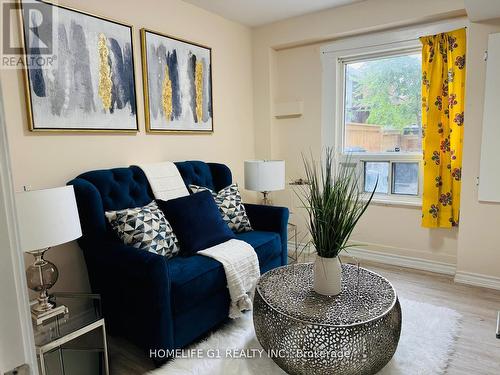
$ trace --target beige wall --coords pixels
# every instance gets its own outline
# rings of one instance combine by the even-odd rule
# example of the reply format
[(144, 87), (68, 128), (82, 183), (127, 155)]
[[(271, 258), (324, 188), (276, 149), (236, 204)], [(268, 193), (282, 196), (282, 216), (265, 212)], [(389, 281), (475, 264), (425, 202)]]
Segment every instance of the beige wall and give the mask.
[[(34, 134), (27, 131), (22, 76), (18, 71), (0, 71), (4, 94), (15, 188), (18, 192), (25, 185), (31, 185), (33, 189), (59, 186), (79, 173), (90, 169), (123, 166), (133, 163), (166, 160), (200, 159), (228, 163), (238, 182), (243, 180), (243, 159), (258, 157), (286, 159), (288, 178), (302, 177), (301, 152), (312, 152), (317, 156), (321, 145), (321, 66), (319, 48), (323, 43), (346, 36), (463, 15), (463, 0), (373, 0), (299, 17), (251, 30), (178, 0), (145, 0), (139, 4), (132, 0), (121, 1), (118, 9), (112, 2), (67, 0), (64, 4), (127, 22), (135, 26), (135, 51), (138, 110), (141, 132), (135, 135)], [(460, 271), (499, 276), (500, 210), (499, 205), (478, 203), (475, 179), (478, 173), (485, 67), (482, 57), (488, 33), (500, 31), (500, 24), (470, 24), (469, 31), (467, 126), (465, 132), (462, 210), (462, 222), (459, 230), (428, 230), (420, 227), (420, 210), (416, 208), (373, 205), (362, 220), (353, 237), (374, 250), (455, 264)], [(144, 132), (144, 122), (139, 41), (138, 31), (141, 26), (211, 46), (213, 50), (213, 76), (215, 131), (214, 135), (149, 135)], [(74, 243), (52, 250), (47, 257), (57, 263), (61, 271), (61, 280), (55, 288), (61, 290), (85, 290), (89, 287), (82, 254)], [(291, 100), (304, 100), (304, 113), (301, 118), (276, 120), (272, 117), (274, 102)], [(288, 189), (274, 196), (276, 203), (288, 205), (292, 210), (292, 220), (299, 223), (304, 234), (303, 216), (293, 192)], [(247, 199), (254, 199), (254, 195), (246, 193)]]
[[(22, 185), (31, 185), (32, 189), (60, 186), (81, 172), (93, 169), (126, 166), (132, 163), (177, 160), (196, 159), (226, 163), (231, 167), (236, 181), (243, 181), (243, 160), (254, 157), (254, 142), (253, 119), (251, 30), (245, 27), (178, 0), (145, 0), (138, 2), (134, 0), (110, 1), (89, 0), (85, 1), (65, 0), (63, 4), (103, 16), (120, 20), (134, 26), (136, 85), (140, 131), (137, 135), (101, 134), (50, 134), (30, 133), (28, 129), (21, 72), (2, 70), (0, 76), (3, 87), (14, 182), (16, 191), (22, 190)], [(144, 122), (139, 32), (141, 26), (174, 36), (198, 42), (213, 47), (213, 83), (214, 121), (215, 131), (213, 135), (151, 135), (144, 132)], [(84, 290), (88, 288), (87, 274), (82, 255), (75, 243), (53, 249), (48, 254), (48, 258), (56, 262), (60, 270), (60, 280), (54, 289), (65, 290)]]
[[(254, 31), (254, 93), (256, 145), (257, 157), (281, 158), (287, 160), (287, 178), (303, 177), (301, 166), (301, 152), (312, 150), (318, 156), (321, 145), (321, 67), (319, 47), (326, 42), (352, 35), (459, 16), (464, 14), (464, 1), (446, 0), (370, 0), (360, 3), (287, 20), (259, 28)], [(368, 248), (385, 253), (408, 256), (457, 265), (458, 272), (471, 272), (493, 277), (500, 277), (500, 205), (478, 203), (475, 179), (479, 172), (479, 165), (485, 67), (483, 56), (489, 33), (500, 31), (500, 22), (487, 24), (473, 23), (469, 25), (466, 124), (464, 150), (461, 228), (449, 230), (431, 230), (420, 227), (420, 208), (372, 205), (358, 226), (353, 236), (354, 241), (366, 243)], [(304, 101), (304, 112), (301, 118), (275, 120), (272, 115), (272, 109), (275, 102), (296, 100)], [(275, 194), (275, 202), (290, 205), (295, 213), (292, 220), (299, 222), (303, 232), (303, 215), (300, 211), (298, 200), (288, 188), (286, 192)]]
[[(318, 158), (321, 147), (321, 87), (322, 71), (320, 57), (320, 44), (276, 51), (276, 88), (274, 97), (276, 101), (288, 101), (299, 100), (304, 101), (304, 115), (299, 118), (274, 120), (271, 131), (273, 140), (272, 157), (286, 160), (288, 178), (303, 177), (301, 154), (310, 150)], [(413, 257), (452, 264), (456, 264), (457, 242), (457, 230), (431, 230), (420, 227), (421, 213), (418, 207), (385, 206), (372, 204), (352, 235), (353, 242), (363, 243), (365, 248), (386, 253)], [(288, 190), (282, 193), (275, 194), (275, 201), (292, 207), (292, 221), (298, 222), (301, 233), (307, 232), (303, 223), (304, 212), (298, 208), (299, 200), (292, 191)]]
[(476, 178), (479, 174), (480, 153), (482, 132), (482, 124), (486, 66), (484, 59), (484, 52), (487, 48), (488, 34), (500, 32), (500, 20), (484, 23), (471, 23), (468, 32), (467, 82), (466, 97), (466, 121), (464, 131), (464, 150), (461, 205), (461, 220), (458, 240), (458, 258), (457, 271), (462, 272), (500, 277), (500, 204), (480, 202), (478, 200), (478, 187), (476, 183)]
[[(463, 0), (369, 0), (362, 2), (293, 18), (254, 29), (252, 35), (253, 39), (254, 105), (254, 117), (256, 140), (256, 149), (257, 157), (266, 158), (270, 157), (274, 146), (272, 130), (272, 115), (277, 83), (276, 50), (292, 46), (304, 45), (341, 38), (346, 36), (441, 19), (464, 14), (464, 5)], [(311, 58), (318, 58), (319, 55)]]

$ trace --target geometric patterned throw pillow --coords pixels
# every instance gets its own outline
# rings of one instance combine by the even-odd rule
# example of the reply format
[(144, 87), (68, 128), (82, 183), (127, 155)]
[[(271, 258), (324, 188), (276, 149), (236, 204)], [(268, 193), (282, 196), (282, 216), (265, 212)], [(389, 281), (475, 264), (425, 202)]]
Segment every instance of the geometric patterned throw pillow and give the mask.
[(112, 227), (124, 244), (155, 253), (170, 258), (176, 255), (179, 251), (178, 239), (174, 233), (170, 224), (167, 220), (155, 201), (143, 207), (140, 207), (115, 211), (109, 211), (105, 212), (106, 217)]
[(241, 196), (236, 183), (234, 183), (216, 193), (208, 188), (195, 185), (189, 185), (190, 190), (195, 193), (207, 190), (211, 193), (221, 213), (224, 220), (228, 225), (231, 230), (238, 233), (252, 231), (252, 228), (244, 206), (242, 202)]

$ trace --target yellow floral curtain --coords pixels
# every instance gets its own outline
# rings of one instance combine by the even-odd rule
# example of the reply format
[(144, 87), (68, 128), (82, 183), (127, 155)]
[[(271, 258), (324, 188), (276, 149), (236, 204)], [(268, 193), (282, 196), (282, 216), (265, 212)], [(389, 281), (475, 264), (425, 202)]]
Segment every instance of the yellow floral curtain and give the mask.
[(458, 225), (459, 219), (461, 179), (463, 134), (465, 99), (466, 29), (460, 29), (455, 31), (420, 38), (422, 45), (422, 117), (424, 174), (423, 185), (422, 226), (430, 228), (447, 228)]

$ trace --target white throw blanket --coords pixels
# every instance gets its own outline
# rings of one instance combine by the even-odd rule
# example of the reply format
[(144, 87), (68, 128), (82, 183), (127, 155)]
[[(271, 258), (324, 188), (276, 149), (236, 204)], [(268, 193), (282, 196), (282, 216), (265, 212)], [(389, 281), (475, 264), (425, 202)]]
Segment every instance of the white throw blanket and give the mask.
[(252, 246), (241, 240), (232, 239), (225, 242), (207, 249), (198, 252), (198, 254), (210, 257), (222, 263), (225, 271), (231, 302), (229, 312), (229, 318), (234, 319), (242, 317), (242, 311), (248, 310), (252, 310), (252, 301), (256, 283), (260, 275), (259, 264), (256, 253)]
[(167, 161), (165, 162), (138, 165), (144, 172), (147, 178), (156, 199), (160, 199), (165, 201), (189, 195), (187, 188), (177, 168), (173, 162)]

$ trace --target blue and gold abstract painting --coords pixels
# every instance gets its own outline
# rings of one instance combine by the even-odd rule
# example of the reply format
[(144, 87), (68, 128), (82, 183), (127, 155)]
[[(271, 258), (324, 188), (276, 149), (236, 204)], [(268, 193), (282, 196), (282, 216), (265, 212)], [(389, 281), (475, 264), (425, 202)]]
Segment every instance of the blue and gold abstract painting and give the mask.
[(43, 64), (27, 63), (26, 70), (28, 105), (31, 130), (124, 131), (138, 131), (138, 126), (131, 26), (49, 3), (39, 2), (34, 12), (31, 6), (23, 5), (23, 25), (26, 62), (48, 61), (46, 54), (41, 54), (40, 41), (51, 41), (53, 62)]
[(177, 39), (148, 30), (142, 28), (141, 33), (142, 43), (146, 123), (148, 131), (170, 131), (213, 132), (211, 61), (211, 49), (207, 47)]

